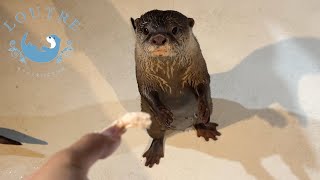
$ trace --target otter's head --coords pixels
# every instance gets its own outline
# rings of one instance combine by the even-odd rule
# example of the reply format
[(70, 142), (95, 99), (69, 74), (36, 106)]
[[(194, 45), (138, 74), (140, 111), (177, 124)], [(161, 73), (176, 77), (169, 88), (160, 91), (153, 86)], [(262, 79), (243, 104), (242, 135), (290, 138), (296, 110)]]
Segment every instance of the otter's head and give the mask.
[(132, 25), (136, 34), (136, 47), (141, 53), (141, 51), (146, 55), (152, 57), (171, 56), (175, 56), (184, 53), (189, 50), (190, 46), (194, 43), (194, 37), (192, 32), (192, 28), (194, 25), (194, 20), (176, 11), (169, 10), (165, 11), (157, 10), (153, 10), (144, 14), (139, 18), (135, 19), (131, 18)]

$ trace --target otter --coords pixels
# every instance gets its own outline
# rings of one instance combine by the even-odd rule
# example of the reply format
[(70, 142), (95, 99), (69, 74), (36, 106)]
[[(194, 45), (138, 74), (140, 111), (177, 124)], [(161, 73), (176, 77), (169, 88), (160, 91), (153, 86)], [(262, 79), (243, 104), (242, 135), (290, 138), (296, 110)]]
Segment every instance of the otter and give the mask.
[(152, 10), (135, 19), (131, 18), (131, 22), (136, 36), (135, 51), (136, 77), (139, 92), (141, 96), (141, 111), (151, 114), (152, 124), (147, 131), (149, 135), (153, 139), (149, 148), (143, 155), (146, 159), (145, 166), (153, 167), (154, 164), (159, 164), (161, 158), (164, 157), (164, 139), (166, 130), (182, 131), (193, 127), (196, 129), (198, 137), (204, 137), (207, 142), (210, 138), (217, 141), (217, 136), (221, 135), (216, 128), (218, 124), (209, 121), (212, 113), (212, 103), (210, 87), (210, 78), (205, 60), (202, 54), (198, 41), (193, 33), (192, 29), (195, 23), (194, 19), (186, 16), (179, 12), (171, 10)]

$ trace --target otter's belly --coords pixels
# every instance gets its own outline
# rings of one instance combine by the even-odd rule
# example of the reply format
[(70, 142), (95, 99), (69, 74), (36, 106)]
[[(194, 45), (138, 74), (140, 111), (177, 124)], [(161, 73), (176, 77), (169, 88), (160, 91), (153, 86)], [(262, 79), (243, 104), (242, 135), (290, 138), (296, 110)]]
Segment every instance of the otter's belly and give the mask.
[(184, 130), (192, 126), (196, 123), (197, 119), (195, 115), (197, 113), (198, 109), (198, 104), (195, 96), (191, 90), (189, 89), (185, 89), (177, 93), (174, 94), (176, 95), (160, 95), (160, 99), (165, 106), (169, 109), (170, 109), (173, 114), (174, 122), (173, 120), (172, 126), (174, 126), (176, 131), (177, 130)]

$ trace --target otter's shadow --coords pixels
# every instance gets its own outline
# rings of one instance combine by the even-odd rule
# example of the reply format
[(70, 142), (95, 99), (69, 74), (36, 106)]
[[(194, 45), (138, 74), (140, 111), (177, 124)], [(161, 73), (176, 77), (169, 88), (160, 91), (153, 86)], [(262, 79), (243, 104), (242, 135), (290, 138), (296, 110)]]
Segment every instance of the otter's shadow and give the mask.
[[(294, 113), (277, 110), (269, 108), (259, 109), (250, 109), (246, 108), (239, 103), (223, 99), (213, 99), (215, 110), (211, 121), (219, 123), (219, 129), (223, 129), (227, 127), (232, 130), (225, 132), (230, 134), (222, 134), (228, 137), (217, 150), (217, 145), (211, 144), (215, 150), (211, 150), (210, 154), (214, 155), (216, 157), (221, 157), (235, 161), (239, 161), (248, 173), (253, 175), (259, 179), (274, 179), (262, 165), (262, 160), (269, 157), (276, 155), (288, 166), (292, 174), (298, 177), (298, 179), (310, 179), (305, 171), (305, 167), (319, 170), (319, 165), (316, 161), (316, 157), (314, 151), (309, 143), (309, 139), (305, 136), (304, 132), (299, 122), (300, 115)], [(220, 141), (224, 141), (224, 137), (221, 137)], [(299, 149), (295, 148), (297, 144), (299, 144)]]
[[(304, 168), (306, 167), (320, 171), (319, 165), (316, 161), (316, 157), (313, 150), (304, 134), (302, 129), (299, 125), (298, 120), (296, 115), (291, 116), (292, 113), (277, 112), (276, 110), (267, 108), (263, 109), (248, 109), (236, 102), (223, 99), (213, 99), (214, 113), (210, 122), (215, 122), (219, 124), (218, 129), (222, 133), (217, 142), (206, 142), (202, 139), (197, 138), (195, 133), (184, 133), (178, 136), (176, 132), (169, 132), (167, 143), (173, 146), (186, 149), (193, 149), (200, 152), (205, 153), (217, 158), (227, 159), (233, 161), (240, 162), (248, 174), (254, 175), (258, 179), (274, 179), (260, 162), (264, 159), (276, 155), (288, 166), (292, 174), (298, 177), (298, 179), (310, 179)], [(295, 147), (299, 143), (299, 148)], [(176, 136), (173, 138), (169, 137)]]
[(320, 40), (313, 38), (290, 38), (256, 50), (248, 56), (238, 65), (229, 71), (211, 75), (211, 88), (214, 93), (213, 96), (216, 98), (226, 99), (231, 101), (238, 102), (249, 109), (252, 108), (257, 108), (262, 109), (267, 107), (274, 103), (278, 103), (288, 111), (302, 115), (298, 118), (301, 125), (307, 125), (307, 114), (305, 113), (298, 100), (298, 83), (304, 77), (302, 76), (320, 72)]
[(213, 113), (211, 120), (211, 121), (219, 124), (218, 129), (222, 129), (224, 128), (240, 122), (243, 121), (247, 120), (253, 117), (254, 116), (256, 116), (265, 121), (271, 126), (281, 128), (285, 127), (287, 125), (287, 121), (286, 119), (281, 113), (274, 109), (269, 108), (261, 109), (248, 109), (243, 106), (239, 103), (223, 99), (218, 99), (212, 98), (214, 108)]

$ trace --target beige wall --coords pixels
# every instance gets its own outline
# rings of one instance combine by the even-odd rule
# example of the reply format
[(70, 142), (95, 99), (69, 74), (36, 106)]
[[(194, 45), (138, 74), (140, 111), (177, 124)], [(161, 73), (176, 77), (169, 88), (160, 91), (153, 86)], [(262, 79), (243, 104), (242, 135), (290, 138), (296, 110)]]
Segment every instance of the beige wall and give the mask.
[[(16, 147), (0, 145), (0, 179), (17, 179), (29, 173), (44, 162), (49, 155), (74, 141), (85, 133), (101, 129), (126, 111), (139, 111), (139, 96), (135, 79), (134, 60), (133, 54), (134, 36), (129, 19), (138, 17), (143, 13), (152, 9), (175, 9), (195, 19), (194, 32), (199, 41), (208, 66), (212, 81), (212, 95), (215, 109), (212, 120), (220, 124), (220, 130), (223, 134), (219, 141), (209, 143), (197, 138), (193, 131), (177, 134), (167, 139), (165, 157), (158, 166), (151, 169), (143, 167), (144, 160), (141, 156), (151, 140), (143, 130), (130, 130), (125, 136), (121, 146), (114, 156), (95, 165), (90, 174), (91, 179), (260, 179), (319, 179), (320, 141), (320, 113), (319, 109), (320, 97), (320, 28), (318, 21), (320, 17), (320, 2), (315, 0), (301, 1), (297, 0), (269, 1), (245, 0), (240, 2), (216, 0), (164, 0), (160, 1), (142, 0), (133, 1), (115, 0), (78, 1), (74, 0), (49, 0), (34, 2), (15, 0), (1, 0), (0, 5), (0, 133), (15, 137), (26, 142), (22, 147)], [(45, 45), (44, 39), (48, 34), (55, 33), (61, 37), (64, 48), (68, 39), (73, 41), (74, 52), (59, 65), (54, 62), (42, 65), (28, 61), (26, 65), (11, 57), (8, 51), (10, 40), (16, 40), (18, 49), (20, 40), (25, 32), (29, 32), (28, 40), (39, 46)], [(78, 31), (73, 31), (57, 19), (62, 10), (69, 14), (68, 25), (76, 18), (80, 20), (81, 24)], [(32, 19), (28, 8), (40, 6), (41, 16), (37, 19)], [(26, 12), (26, 20), (22, 25), (14, 19), (18, 12)], [(48, 77), (37, 77), (37, 73), (46, 75), (50, 72), (55, 72), (62, 67), (65, 71)], [(56, 8), (51, 20), (47, 20), (47, 6)], [(7, 21), (9, 25), (17, 24), (12, 33), (2, 24)]]

